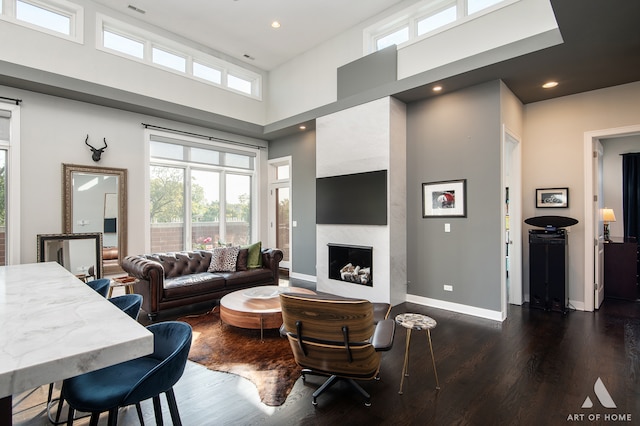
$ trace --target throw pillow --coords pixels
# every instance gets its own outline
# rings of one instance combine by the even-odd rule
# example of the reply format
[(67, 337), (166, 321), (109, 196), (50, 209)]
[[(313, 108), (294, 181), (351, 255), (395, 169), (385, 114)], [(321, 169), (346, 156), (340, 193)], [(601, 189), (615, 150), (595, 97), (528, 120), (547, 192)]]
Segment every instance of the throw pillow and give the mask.
[(248, 256), (247, 265), (248, 269), (253, 269), (262, 267), (261, 241), (256, 243), (248, 245), (243, 246), (240, 248), (248, 248)]
[(236, 271), (244, 271), (248, 270), (248, 258), (249, 250), (246, 248), (244, 248), (239, 250), (236, 266)]
[(208, 272), (236, 272), (236, 266), (239, 249), (238, 247), (222, 247), (220, 248), (213, 248), (211, 260), (208, 270)]

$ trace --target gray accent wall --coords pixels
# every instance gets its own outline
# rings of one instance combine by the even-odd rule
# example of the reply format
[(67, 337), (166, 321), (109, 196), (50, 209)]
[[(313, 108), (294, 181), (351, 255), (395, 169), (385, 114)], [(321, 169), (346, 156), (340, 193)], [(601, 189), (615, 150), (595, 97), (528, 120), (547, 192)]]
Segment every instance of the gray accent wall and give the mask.
[(397, 80), (397, 48), (395, 44), (386, 48), (373, 53), (345, 65), (337, 68), (337, 98), (338, 100), (363, 92), (367, 91)]
[[(501, 228), (500, 143), (500, 81), (494, 81), (463, 90), (407, 105), (407, 276), (409, 282), (407, 293), (421, 297), (497, 311), (501, 310), (501, 246), (503, 242)], [(467, 178), (467, 218), (422, 218), (422, 183)], [(443, 285), (453, 285), (453, 292), (444, 291)], [(444, 229), (446, 223), (450, 224), (451, 232), (445, 234)]]
[(315, 131), (306, 131), (294, 135), (270, 141), (269, 148), (269, 160), (287, 156), (292, 156), (292, 181), (291, 198), (292, 220), (297, 222), (297, 227), (292, 228), (292, 261), (290, 273), (295, 274), (302, 274), (312, 276), (316, 276), (316, 216), (315, 207), (316, 193), (315, 189), (316, 169), (316, 138)]

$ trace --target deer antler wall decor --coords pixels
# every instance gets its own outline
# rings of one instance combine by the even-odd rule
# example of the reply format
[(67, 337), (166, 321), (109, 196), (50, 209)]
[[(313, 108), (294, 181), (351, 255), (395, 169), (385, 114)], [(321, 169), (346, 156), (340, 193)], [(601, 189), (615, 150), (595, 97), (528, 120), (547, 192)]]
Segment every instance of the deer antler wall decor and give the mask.
[(85, 144), (90, 147), (90, 149), (92, 152), (92, 157), (93, 161), (98, 162), (101, 158), (102, 152), (106, 149), (108, 145), (107, 146), (106, 138), (102, 139), (104, 140), (104, 147), (98, 149), (91, 146), (88, 142), (89, 135), (88, 134), (85, 140)]

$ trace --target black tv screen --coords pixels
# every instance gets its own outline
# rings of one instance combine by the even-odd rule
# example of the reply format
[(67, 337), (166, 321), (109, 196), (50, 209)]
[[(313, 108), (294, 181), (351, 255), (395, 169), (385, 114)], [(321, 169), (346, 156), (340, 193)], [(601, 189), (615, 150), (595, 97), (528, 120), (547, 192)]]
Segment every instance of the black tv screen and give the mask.
[(316, 224), (323, 224), (387, 225), (387, 169), (369, 172), (319, 178), (316, 179)]

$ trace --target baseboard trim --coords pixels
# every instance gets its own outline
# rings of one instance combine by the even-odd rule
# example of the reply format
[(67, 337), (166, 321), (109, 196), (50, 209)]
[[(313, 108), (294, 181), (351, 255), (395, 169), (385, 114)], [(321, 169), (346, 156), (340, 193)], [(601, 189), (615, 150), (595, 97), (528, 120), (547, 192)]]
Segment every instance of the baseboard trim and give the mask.
[(503, 320), (502, 312), (496, 311), (450, 302), (413, 295), (407, 293), (406, 300), (408, 302), (419, 304), (425, 306), (437, 308), (473, 316), (492, 320), (502, 322)]
[(314, 276), (303, 274), (297, 273), (290, 271), (289, 273), (289, 277), (292, 278), (308, 281), (313, 282), (317, 282), (317, 280), (316, 276)]

